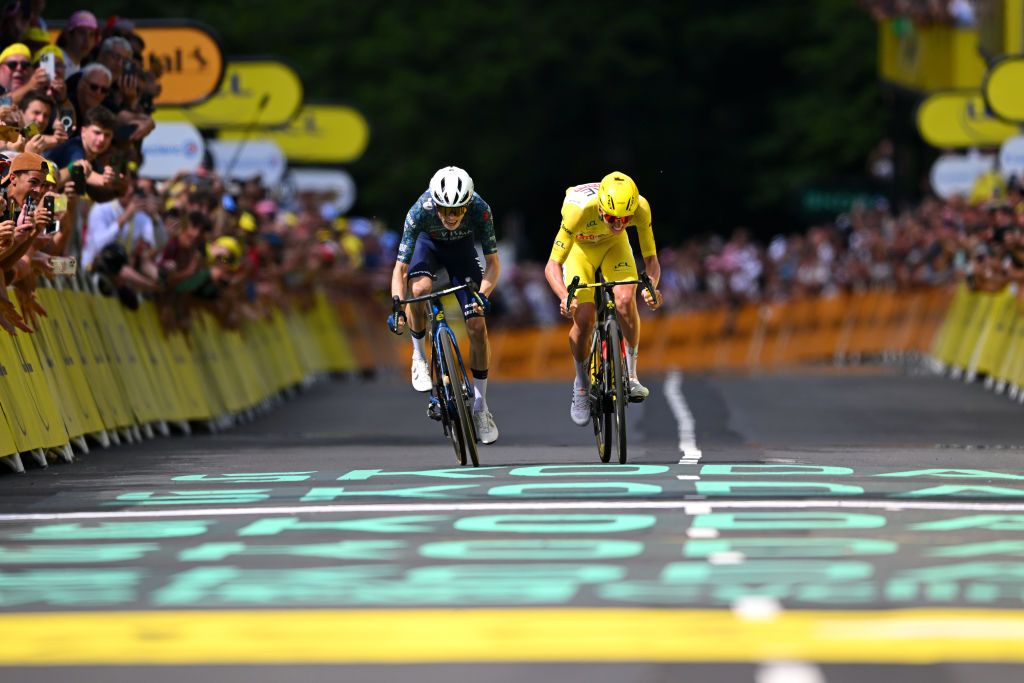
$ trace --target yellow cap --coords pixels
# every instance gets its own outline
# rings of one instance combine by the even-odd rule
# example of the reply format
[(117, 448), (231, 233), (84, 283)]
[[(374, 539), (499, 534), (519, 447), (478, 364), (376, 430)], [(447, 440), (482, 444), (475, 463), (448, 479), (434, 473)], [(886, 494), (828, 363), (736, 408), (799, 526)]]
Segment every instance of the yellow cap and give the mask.
[(223, 236), (216, 239), (208, 250), (208, 260), (212, 263), (221, 263), (228, 266), (232, 270), (237, 270), (241, 263), (242, 249), (240, 244), (235, 238), (228, 236)]
[(15, 43), (10, 45), (1, 52), (0, 53), (0, 62), (4, 62), (9, 58), (13, 56), (22, 56), (26, 58), (31, 58), (31, 52), (27, 45), (20, 43)]
[(45, 178), (45, 182), (51, 184), (56, 185), (57, 183), (56, 176), (58, 175), (55, 163), (51, 161), (47, 160), (46, 164), (47, 163), (49, 170)]
[(49, 53), (53, 53), (62, 63), (66, 63), (66, 58), (63, 50), (55, 44), (49, 44), (36, 51), (32, 58), (33, 64), (38, 64), (40, 61), (42, 56)]
[(298, 218), (296, 214), (292, 212), (288, 212), (284, 214), (284, 221), (287, 226), (292, 227), (296, 226), (298, 222)]
[(23, 40), (26, 42), (41, 43), (45, 44), (50, 42), (50, 38), (48, 32), (44, 29), (38, 26), (31, 26), (23, 35)]
[(253, 215), (247, 211), (243, 211), (239, 217), (238, 221), (238, 225), (243, 231), (251, 233), (255, 231), (257, 227), (256, 221)]

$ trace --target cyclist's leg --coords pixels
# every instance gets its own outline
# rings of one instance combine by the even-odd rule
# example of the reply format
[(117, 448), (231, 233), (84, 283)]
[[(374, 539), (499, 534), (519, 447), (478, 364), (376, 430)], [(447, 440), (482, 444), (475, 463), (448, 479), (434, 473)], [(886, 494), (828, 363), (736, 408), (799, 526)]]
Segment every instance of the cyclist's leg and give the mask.
[[(581, 289), (576, 292), (577, 308), (573, 317), (573, 324), (569, 334), (569, 344), (576, 367), (576, 389), (583, 388), (589, 385), (589, 368), (587, 367), (590, 344), (596, 317), (596, 311), (594, 303), (594, 291), (590, 289)], [(564, 282), (569, 283), (578, 275), (581, 284), (593, 284), (595, 280), (596, 268), (589, 253), (575, 244), (571, 249), (564, 264)]]
[[(412, 384), (417, 391), (429, 391), (431, 387), (430, 374), (425, 352), (427, 319), (424, 304), (411, 304), (406, 307), (413, 347), (412, 362)], [(422, 296), (431, 292), (434, 274), (437, 272), (438, 266), (434, 243), (427, 235), (421, 234), (417, 239), (411, 260), (407, 279), (412, 297)]]
[[(614, 288), (615, 305), (626, 346), (626, 362), (630, 397), (640, 400), (648, 395), (647, 389), (640, 384), (637, 375), (637, 362), (641, 323), (636, 301), (636, 285), (621, 285)], [(624, 234), (622, 239), (616, 239), (602, 260), (601, 267), (608, 280), (638, 279), (638, 275), (634, 258), (627, 239)]]

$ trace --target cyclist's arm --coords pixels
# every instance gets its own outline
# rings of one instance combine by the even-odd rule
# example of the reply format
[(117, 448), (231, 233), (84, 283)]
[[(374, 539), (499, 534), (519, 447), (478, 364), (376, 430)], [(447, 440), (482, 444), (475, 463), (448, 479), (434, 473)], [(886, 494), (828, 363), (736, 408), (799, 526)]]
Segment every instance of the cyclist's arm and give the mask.
[(650, 256), (646, 256), (643, 258), (646, 272), (650, 278), (654, 288), (657, 289), (660, 279), (661, 273), (660, 264), (656, 253)]
[(560, 301), (564, 301), (568, 293), (564, 280), (562, 267), (568, 256), (569, 252), (575, 241), (574, 235), (566, 226), (563, 215), (563, 222), (553, 243), (548, 262), (545, 267), (545, 276), (552, 290)]
[(409, 264), (413, 255), (416, 240), (420, 231), (415, 217), (416, 205), (407, 214), (404, 225), (403, 232), (399, 245), (397, 257), (392, 277), (391, 290), (392, 297), (398, 297), (403, 300), (406, 295), (406, 288)]
[(499, 279), (501, 270), (499, 258), (497, 252), (485, 255), (485, 266), (480, 291), (485, 297), (490, 297)]
[(406, 287), (409, 265), (399, 260), (395, 264), (392, 277), (391, 286), (391, 297), (397, 297), (400, 299), (404, 299), (406, 295)]

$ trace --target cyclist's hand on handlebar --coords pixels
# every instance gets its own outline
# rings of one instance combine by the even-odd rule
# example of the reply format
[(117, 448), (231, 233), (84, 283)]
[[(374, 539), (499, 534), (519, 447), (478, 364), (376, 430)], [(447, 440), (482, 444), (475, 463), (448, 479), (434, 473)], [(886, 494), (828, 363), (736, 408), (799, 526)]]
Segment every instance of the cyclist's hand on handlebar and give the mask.
[(491, 303), (489, 298), (481, 292), (477, 291), (474, 297), (475, 300), (472, 305), (477, 314), (485, 315), (485, 316), (489, 314), (491, 309)]
[(642, 296), (644, 301), (651, 310), (656, 310), (663, 304), (663, 298), (659, 290), (655, 290), (656, 300), (652, 297), (650, 292), (645, 287), (642, 291)]
[(387, 319), (387, 324), (390, 331), (397, 335), (401, 335), (407, 323), (405, 312), (398, 311), (400, 312), (394, 312), (389, 315)]
[(560, 302), (560, 313), (564, 318), (573, 319), (576, 310), (578, 306), (578, 300), (574, 297), (568, 309), (566, 306), (566, 299), (562, 299)]

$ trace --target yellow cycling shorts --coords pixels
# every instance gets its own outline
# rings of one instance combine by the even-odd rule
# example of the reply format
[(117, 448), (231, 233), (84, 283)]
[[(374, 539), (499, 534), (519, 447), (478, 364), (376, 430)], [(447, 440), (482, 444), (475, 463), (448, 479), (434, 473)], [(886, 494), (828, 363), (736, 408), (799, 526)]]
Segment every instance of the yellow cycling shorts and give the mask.
[[(606, 281), (638, 278), (635, 261), (627, 239), (622, 235), (623, 239), (610, 239), (601, 243), (583, 246), (577, 241), (571, 248), (563, 267), (564, 282), (568, 286), (576, 275), (580, 276), (580, 284), (593, 284), (596, 280), (596, 270), (600, 268)], [(594, 289), (581, 289), (577, 291), (576, 297), (580, 303), (594, 302)]]

